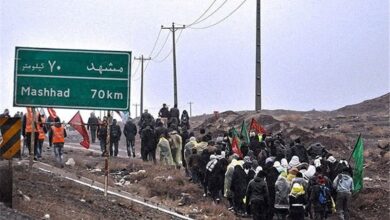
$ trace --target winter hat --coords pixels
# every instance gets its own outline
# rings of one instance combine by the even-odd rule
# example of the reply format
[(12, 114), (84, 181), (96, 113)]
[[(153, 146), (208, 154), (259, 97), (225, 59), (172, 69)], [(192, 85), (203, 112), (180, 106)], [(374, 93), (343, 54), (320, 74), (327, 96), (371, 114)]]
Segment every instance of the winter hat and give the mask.
[(196, 141), (196, 138), (194, 137), (190, 137), (189, 141), (191, 142)]
[(274, 158), (272, 157), (268, 157), (267, 159), (266, 157), (265, 164), (269, 163), (274, 162)]
[(289, 163), (290, 168), (291, 167), (295, 167), (299, 165), (300, 164), (299, 157), (297, 156), (293, 156)]
[(291, 194), (298, 195), (304, 194), (305, 193), (304, 189), (302, 185), (298, 183), (294, 183), (291, 190)]
[(287, 169), (288, 167), (288, 163), (287, 159), (283, 158), (281, 160), (281, 165), (282, 167)]
[(255, 170), (256, 175), (257, 174), (261, 171), (263, 170), (261, 166), (257, 166)]
[(295, 167), (294, 167), (289, 170), (289, 174), (295, 175), (299, 172), (297, 168)]
[(245, 156), (243, 160), (244, 160), (244, 163), (252, 163), (252, 162), (249, 156)]
[(336, 160), (333, 156), (329, 156), (327, 160), (327, 161), (331, 163), (335, 163), (336, 161)]
[(273, 167), (277, 168), (280, 167), (281, 167), (281, 165), (279, 161), (275, 161), (273, 165)]

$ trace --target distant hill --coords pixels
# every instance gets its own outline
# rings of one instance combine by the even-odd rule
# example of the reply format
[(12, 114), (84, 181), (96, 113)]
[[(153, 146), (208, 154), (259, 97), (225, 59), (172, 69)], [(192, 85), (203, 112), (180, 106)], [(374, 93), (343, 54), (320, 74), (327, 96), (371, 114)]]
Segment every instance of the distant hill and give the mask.
[(389, 114), (390, 108), (390, 93), (388, 93), (384, 95), (373, 99), (367, 100), (357, 104), (349, 105), (346, 106), (339, 109), (335, 110), (335, 112), (349, 115), (352, 114), (358, 114), (369, 113), (367, 114), (373, 113), (371, 114), (380, 113)]

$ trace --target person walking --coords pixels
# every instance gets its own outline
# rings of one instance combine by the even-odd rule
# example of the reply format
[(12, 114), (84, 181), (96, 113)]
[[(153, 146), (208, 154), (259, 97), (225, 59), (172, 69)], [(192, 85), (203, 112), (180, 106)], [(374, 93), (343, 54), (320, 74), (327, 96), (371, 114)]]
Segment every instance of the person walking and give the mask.
[(91, 112), (90, 116), (87, 123), (87, 128), (90, 132), (91, 138), (91, 142), (94, 143), (95, 143), (97, 131), (99, 123), (99, 121), (97, 117), (96, 117), (94, 112)]
[(66, 135), (67, 137), (66, 131), (63, 126), (60, 122), (56, 122), (54, 126), (51, 127), (53, 134), (53, 140), (52, 140), (54, 147), (54, 151), (55, 155), (58, 165), (62, 168), (64, 167), (63, 162), (63, 151), (65, 139)]
[(107, 121), (108, 120), (104, 119), (102, 124), (100, 125), (97, 134), (98, 132), (98, 139), (100, 142), (100, 147), (102, 154), (103, 157), (106, 152), (107, 154), (106, 150), (107, 140)]
[(124, 127), (123, 132), (126, 138), (126, 142), (127, 152), (128, 157), (131, 157), (131, 153), (134, 159), (135, 156), (135, 137), (137, 133), (137, 128), (135, 124), (133, 122), (131, 118), (129, 118), (126, 123)]
[(305, 210), (306, 200), (304, 188), (300, 183), (296, 182), (292, 185), (292, 188), (289, 197), (289, 213), (290, 211), (289, 218), (292, 220), (304, 220), (305, 214)]
[(169, 110), (166, 104), (164, 103), (158, 114), (159, 117), (162, 118), (166, 118), (164, 119), (168, 120), (170, 116), (170, 114)]
[[(117, 157), (118, 153), (118, 148), (119, 142), (121, 135), (121, 130), (119, 125), (117, 125), (117, 120), (115, 119), (114, 118), (112, 124), (110, 127), (110, 156), (112, 156)], [(113, 148), (114, 145), (114, 150)]]
[[(38, 114), (33, 117), (33, 115), (32, 111), (28, 111), (23, 117), (22, 124), (22, 134), (25, 140), (26, 147), (28, 148), (29, 152), (29, 154), (34, 154), (34, 160), (37, 160), (37, 152), (39, 133), (37, 125), (38, 118)], [(33, 122), (34, 124), (34, 135), (33, 146), (31, 146), (31, 139), (33, 127)]]
[(42, 158), (42, 149), (44, 140), (46, 135), (45, 136), (46, 132), (45, 119), (44, 115), (40, 115), (39, 117), (38, 130), (39, 134), (38, 137), (37, 154), (37, 158), (40, 159)]
[(336, 209), (338, 216), (339, 220), (348, 220), (350, 219), (349, 214), (349, 207), (351, 199), (352, 192), (354, 189), (354, 185), (352, 177), (349, 175), (349, 171), (348, 169), (344, 169), (341, 174), (340, 174), (334, 179), (333, 184), (334, 190), (335, 188), (337, 193), (336, 202)]
[(168, 139), (168, 134), (169, 133), (165, 132), (160, 135), (160, 139), (159, 140), (158, 145), (157, 145), (160, 151), (160, 162), (164, 165), (170, 165), (170, 166), (174, 165), (171, 152), (170, 145)]
[(266, 174), (263, 170), (259, 171), (255, 178), (249, 182), (246, 192), (246, 196), (247, 206), (250, 206), (250, 208), (246, 208), (251, 210), (251, 214), (253, 215), (253, 220), (266, 220), (267, 213), (267, 209), (269, 204), (269, 194), (267, 184), (265, 181)]

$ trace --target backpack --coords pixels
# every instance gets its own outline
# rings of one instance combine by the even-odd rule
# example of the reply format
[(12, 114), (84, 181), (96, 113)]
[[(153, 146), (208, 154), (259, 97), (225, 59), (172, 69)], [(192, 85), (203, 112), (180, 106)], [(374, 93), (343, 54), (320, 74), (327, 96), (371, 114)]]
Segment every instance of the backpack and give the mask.
[(318, 200), (321, 205), (326, 205), (328, 200), (327, 197), (327, 192), (328, 188), (325, 186), (320, 186), (319, 197), (318, 195)]
[(118, 130), (116, 126), (115, 127), (113, 126), (112, 128), (111, 135), (113, 138), (117, 138), (119, 135), (119, 134)]

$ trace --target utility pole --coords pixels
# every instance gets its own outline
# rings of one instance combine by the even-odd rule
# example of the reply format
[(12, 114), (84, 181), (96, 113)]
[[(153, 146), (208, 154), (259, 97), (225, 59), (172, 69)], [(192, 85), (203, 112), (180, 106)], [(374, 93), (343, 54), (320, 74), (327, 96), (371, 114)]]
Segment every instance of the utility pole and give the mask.
[(190, 105), (190, 117), (192, 117), (192, 104), (195, 104), (192, 102), (187, 103)]
[(139, 104), (136, 103), (132, 105), (135, 106), (135, 119), (137, 117), (138, 113), (138, 108)]
[(257, 0), (257, 7), (256, 26), (256, 74), (256, 79), (255, 92), (255, 110), (258, 111), (262, 109), (261, 100), (261, 46), (260, 48), (261, 39), (260, 22), (261, 24), (260, 5), (260, 0)]
[(140, 112), (142, 115), (143, 111), (143, 80), (144, 70), (143, 65), (145, 60), (151, 60), (150, 56), (149, 58), (144, 58), (144, 57), (142, 54), (141, 57), (137, 58), (134, 58), (134, 60), (141, 60), (141, 85), (140, 102)]
[(167, 27), (161, 26), (161, 29), (170, 29), (168, 30), (172, 31), (173, 41), (173, 68), (174, 86), (174, 105), (178, 106), (177, 93), (177, 82), (176, 65), (176, 56), (175, 39), (175, 31), (181, 29), (185, 29), (185, 25), (184, 25), (181, 27), (175, 27), (175, 23), (172, 23), (172, 27)]

